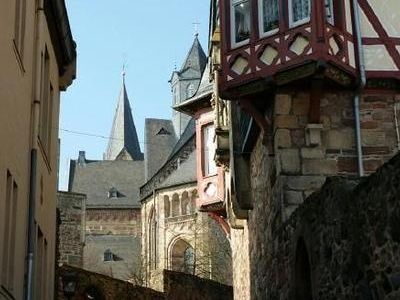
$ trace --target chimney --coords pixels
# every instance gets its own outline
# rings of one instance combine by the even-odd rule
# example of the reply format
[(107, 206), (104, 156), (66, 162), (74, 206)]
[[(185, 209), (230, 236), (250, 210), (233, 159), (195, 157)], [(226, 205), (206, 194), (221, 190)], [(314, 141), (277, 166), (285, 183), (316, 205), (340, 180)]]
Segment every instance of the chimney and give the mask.
[(84, 166), (86, 163), (85, 151), (79, 151), (78, 161), (78, 165)]

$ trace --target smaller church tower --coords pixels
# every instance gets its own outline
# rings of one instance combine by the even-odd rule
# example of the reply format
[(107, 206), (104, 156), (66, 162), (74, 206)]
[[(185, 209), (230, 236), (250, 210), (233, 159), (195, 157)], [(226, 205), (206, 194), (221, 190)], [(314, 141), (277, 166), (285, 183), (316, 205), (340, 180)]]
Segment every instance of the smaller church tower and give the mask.
[(143, 160), (144, 156), (140, 148), (138, 137), (133, 119), (125, 84), (125, 73), (123, 73), (123, 80), (115, 114), (111, 131), (110, 138), (104, 158), (106, 160)]
[[(172, 96), (172, 106), (175, 106), (194, 95), (200, 83), (201, 77), (206, 65), (206, 56), (198, 39), (198, 34), (195, 34), (194, 42), (180, 70), (176, 70), (172, 73), (170, 81)], [(172, 118), (175, 131), (178, 138), (181, 136), (187, 125), (190, 119), (190, 117), (174, 110)]]

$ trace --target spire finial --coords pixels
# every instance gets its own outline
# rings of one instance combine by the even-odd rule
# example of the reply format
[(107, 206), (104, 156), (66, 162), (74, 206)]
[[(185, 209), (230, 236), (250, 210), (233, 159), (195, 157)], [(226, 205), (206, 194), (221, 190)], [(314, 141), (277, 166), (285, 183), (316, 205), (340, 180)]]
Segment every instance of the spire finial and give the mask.
[(192, 23), (194, 26), (194, 36), (197, 37), (198, 37), (199, 33), (199, 26), (201, 23), (197, 21)]
[(122, 75), (123, 83), (125, 83), (125, 77), (126, 73), (125, 68), (126, 70), (126, 65), (127, 64), (123, 63), (122, 70)]

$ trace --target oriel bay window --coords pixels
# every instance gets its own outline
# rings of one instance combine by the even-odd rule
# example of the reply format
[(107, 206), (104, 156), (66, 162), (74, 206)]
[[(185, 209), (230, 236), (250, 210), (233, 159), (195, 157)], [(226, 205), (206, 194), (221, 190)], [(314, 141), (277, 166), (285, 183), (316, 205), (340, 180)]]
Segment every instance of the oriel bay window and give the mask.
[(251, 11), (250, 0), (231, 0), (231, 33), (232, 47), (240, 46), (248, 43), (250, 37), (251, 21)]

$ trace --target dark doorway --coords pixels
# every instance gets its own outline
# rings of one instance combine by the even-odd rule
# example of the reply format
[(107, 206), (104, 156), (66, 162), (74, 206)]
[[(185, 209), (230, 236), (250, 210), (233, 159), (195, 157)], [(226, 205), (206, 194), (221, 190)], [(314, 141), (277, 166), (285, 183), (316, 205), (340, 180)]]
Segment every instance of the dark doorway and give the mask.
[(297, 243), (296, 251), (295, 270), (295, 300), (312, 300), (312, 291), (311, 274), (311, 270), (310, 266), (308, 253), (307, 248), (303, 239), (304, 238), (300, 238)]

